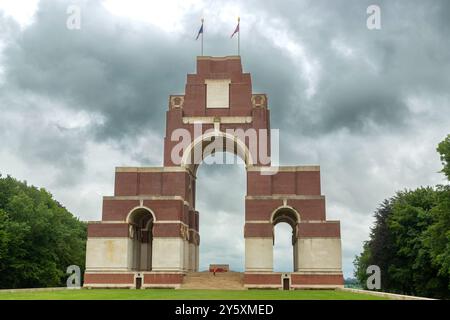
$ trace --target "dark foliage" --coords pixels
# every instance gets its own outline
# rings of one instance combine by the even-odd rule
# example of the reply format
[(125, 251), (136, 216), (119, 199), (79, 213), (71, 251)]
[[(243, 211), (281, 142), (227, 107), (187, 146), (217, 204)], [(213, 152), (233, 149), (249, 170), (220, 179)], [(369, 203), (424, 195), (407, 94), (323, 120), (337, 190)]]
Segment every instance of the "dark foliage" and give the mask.
[(44, 189), (39, 189), (33, 186), (28, 186), (25, 182), (21, 182), (9, 176), (3, 179), (0, 174), (0, 288), (25, 288), (63, 286), (68, 276), (65, 272), (67, 267), (72, 264), (77, 265), (84, 270), (86, 235), (86, 224), (78, 220), (59, 203), (53, 199), (51, 194)]

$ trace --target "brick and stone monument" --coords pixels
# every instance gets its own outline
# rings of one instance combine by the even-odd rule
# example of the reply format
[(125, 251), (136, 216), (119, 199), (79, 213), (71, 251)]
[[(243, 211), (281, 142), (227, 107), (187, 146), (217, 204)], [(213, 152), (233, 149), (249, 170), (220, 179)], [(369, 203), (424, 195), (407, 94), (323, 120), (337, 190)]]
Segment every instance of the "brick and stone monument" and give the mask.
[[(114, 196), (103, 197), (102, 221), (88, 223), (88, 234), (84, 287), (120, 287), (139, 288), (162, 287), (180, 287), (187, 272), (197, 272), (199, 267), (199, 213), (196, 209), (196, 171), (203, 159), (216, 151), (212, 145), (237, 155), (245, 162), (247, 175), (247, 194), (245, 198), (245, 223), (243, 235), (245, 239), (245, 271), (243, 277), (244, 286), (248, 288), (320, 288), (334, 288), (343, 286), (340, 228), (340, 221), (326, 221), (325, 198), (321, 193), (319, 166), (272, 166), (270, 155), (270, 118), (267, 95), (253, 93), (250, 73), (243, 73), (240, 56), (215, 57), (199, 56), (197, 60), (197, 73), (188, 75), (184, 95), (170, 95), (166, 121), (166, 135), (164, 139), (164, 158), (162, 167), (116, 167)], [(292, 227), (292, 237), (294, 272), (288, 273), (273, 272), (274, 225), (284, 221)], [(189, 134), (192, 138), (180, 147), (182, 132)], [(261, 146), (266, 149), (266, 157), (261, 157), (259, 153)], [(245, 132), (243, 136), (229, 132)], [(248, 132), (258, 132), (253, 138)]]

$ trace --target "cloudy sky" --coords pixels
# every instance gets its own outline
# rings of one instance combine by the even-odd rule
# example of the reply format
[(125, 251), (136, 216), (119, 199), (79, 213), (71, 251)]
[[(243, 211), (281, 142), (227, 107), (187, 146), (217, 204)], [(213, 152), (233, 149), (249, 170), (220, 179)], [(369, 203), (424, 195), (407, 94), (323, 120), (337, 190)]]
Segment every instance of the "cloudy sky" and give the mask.
[[(44, 0), (0, 0), (0, 172), (46, 188), (75, 215), (85, 220), (99, 220), (101, 216), (101, 196), (113, 194), (114, 166), (159, 166), (162, 162), (162, 143), (168, 94), (183, 93), (186, 74), (195, 72), (195, 58), (199, 53), (199, 42), (194, 41), (201, 17), (205, 17), (205, 54), (221, 56), (236, 54), (236, 41), (229, 38), (235, 27), (237, 15), (241, 17), (241, 54), (245, 71), (252, 73), (254, 92), (267, 92), (273, 127), (281, 130), (281, 164), (321, 164), (322, 189), (327, 198), (327, 218), (341, 220), (344, 270), (346, 276), (352, 276), (352, 262), (368, 235), (373, 212), (381, 201), (401, 189), (444, 183), (436, 146), (450, 131), (450, 0), (409, 0), (387, 1), (376, 0), (216, 1), (186, 0), (177, 1), (99, 0), (80, 1)], [(201, 266), (214, 262), (230, 263), (233, 269), (242, 270), (244, 262), (243, 224), (244, 220), (245, 170), (243, 164), (234, 166), (200, 166), (197, 198), (201, 219)], [(278, 225), (276, 229), (275, 270), (291, 271), (292, 267), (289, 226)], [(381, 7), (381, 30), (368, 30), (366, 9), (372, 3)], [(71, 3), (81, 8), (81, 30), (69, 30), (66, 26), (68, 7)]]

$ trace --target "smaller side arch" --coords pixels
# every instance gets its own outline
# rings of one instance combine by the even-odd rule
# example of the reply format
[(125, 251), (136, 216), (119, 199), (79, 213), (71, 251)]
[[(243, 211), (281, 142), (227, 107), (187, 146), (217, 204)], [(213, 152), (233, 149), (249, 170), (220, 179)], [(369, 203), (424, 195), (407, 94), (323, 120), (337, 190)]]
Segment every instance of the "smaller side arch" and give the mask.
[(298, 224), (301, 218), (299, 212), (294, 208), (285, 204), (273, 210), (270, 218), (270, 222), (272, 226), (273, 245), (275, 246), (275, 226), (280, 223), (285, 223), (289, 224), (292, 229), (291, 241), (292, 247), (292, 252), (293, 272), (297, 271), (298, 267), (298, 240), (297, 242), (298, 234)]
[(129, 261), (128, 267), (130, 270), (141, 271), (152, 271), (152, 260), (153, 224), (155, 221), (155, 214), (150, 208), (143, 206), (138, 206), (130, 210), (130, 211), (127, 215), (126, 220), (129, 230), (129, 239), (130, 243), (128, 247)]
[(298, 223), (301, 221), (301, 217), (299, 213), (296, 209), (291, 206), (286, 205), (282, 205), (274, 210), (271, 214), (270, 218), (270, 222), (273, 226), (274, 225), (282, 221), (277, 221), (283, 213), (287, 213), (285, 216), (291, 220), (293, 220), (293, 222)]
[(128, 224), (132, 223), (131, 219), (133, 216), (134, 215), (140, 211), (146, 211), (152, 215), (152, 220), (155, 221), (156, 221), (156, 217), (154, 212), (149, 208), (145, 206), (137, 206), (133, 208), (128, 212), (128, 213), (125, 220)]

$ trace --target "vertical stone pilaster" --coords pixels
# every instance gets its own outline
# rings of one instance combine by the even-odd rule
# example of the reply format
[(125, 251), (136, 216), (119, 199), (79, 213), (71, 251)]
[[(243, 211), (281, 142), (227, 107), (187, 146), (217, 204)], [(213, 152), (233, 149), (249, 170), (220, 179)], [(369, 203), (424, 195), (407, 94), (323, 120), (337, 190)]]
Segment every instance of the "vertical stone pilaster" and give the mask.
[(187, 271), (194, 272), (196, 271), (196, 246), (193, 242), (189, 243), (189, 270)]
[(298, 241), (296, 241), (293, 246), (293, 261), (294, 267), (293, 271), (296, 272), (298, 271), (298, 267), (299, 263), (298, 262), (299, 257), (298, 250)]
[(189, 241), (187, 240), (183, 240), (183, 271), (187, 272), (191, 269), (190, 262), (190, 248)]
[(199, 270), (199, 245), (196, 245), (195, 248), (195, 271), (198, 272)]

